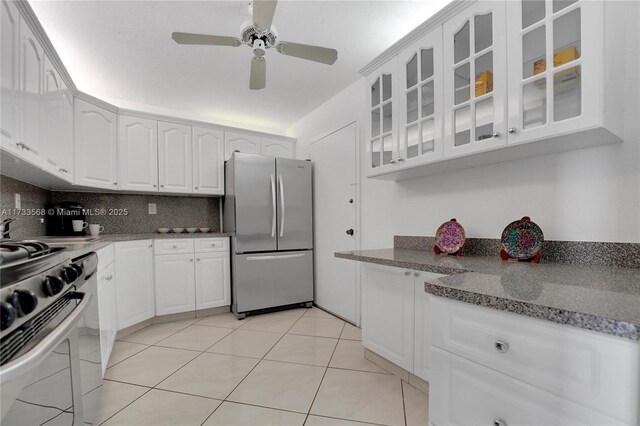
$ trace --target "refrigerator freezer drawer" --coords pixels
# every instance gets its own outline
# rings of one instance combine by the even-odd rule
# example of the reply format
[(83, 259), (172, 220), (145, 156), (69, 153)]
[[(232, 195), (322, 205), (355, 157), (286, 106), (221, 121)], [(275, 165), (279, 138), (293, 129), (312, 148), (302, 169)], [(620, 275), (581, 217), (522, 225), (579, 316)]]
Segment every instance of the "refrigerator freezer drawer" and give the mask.
[(273, 307), (313, 301), (313, 251), (293, 251), (291, 252), (280, 252), (234, 255), (233, 268), (234, 277), (233, 282), (233, 302), (236, 312), (244, 312)]

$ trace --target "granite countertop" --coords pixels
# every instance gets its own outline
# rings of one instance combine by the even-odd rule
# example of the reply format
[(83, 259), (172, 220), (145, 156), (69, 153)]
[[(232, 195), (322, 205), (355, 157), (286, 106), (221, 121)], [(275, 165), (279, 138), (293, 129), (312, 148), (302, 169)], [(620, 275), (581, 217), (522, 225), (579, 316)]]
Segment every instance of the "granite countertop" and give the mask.
[(38, 237), (33, 239), (42, 241), (46, 243), (48, 239), (56, 238), (56, 243), (47, 243), (52, 247), (65, 247), (71, 258), (75, 258), (83, 255), (89, 252), (99, 250), (115, 242), (124, 241), (131, 241), (153, 239), (178, 239), (201, 238), (218, 238), (227, 237), (231, 235), (230, 233), (167, 233), (163, 234), (159, 233), (147, 233), (143, 234), (104, 234), (90, 241), (79, 241), (59, 242), (65, 237)]
[(468, 256), (458, 257), (437, 255), (426, 251), (401, 249), (378, 249), (335, 253), (336, 257), (376, 264), (442, 274), (447, 276), (427, 279), (424, 290), (434, 295), (578, 327), (634, 340), (640, 341), (640, 269), (551, 262), (537, 264), (512, 261), (503, 261), (497, 256)]

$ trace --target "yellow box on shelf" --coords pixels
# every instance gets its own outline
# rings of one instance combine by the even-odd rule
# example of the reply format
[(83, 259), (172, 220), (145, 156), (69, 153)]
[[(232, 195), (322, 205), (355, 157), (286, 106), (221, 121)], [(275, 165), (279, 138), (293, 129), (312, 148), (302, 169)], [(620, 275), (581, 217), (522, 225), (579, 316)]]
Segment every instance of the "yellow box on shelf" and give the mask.
[(492, 72), (488, 71), (484, 71), (476, 75), (475, 80), (475, 97), (478, 97), (493, 91), (493, 76)]
[[(569, 62), (573, 61), (579, 57), (577, 49), (575, 46), (573, 46), (562, 50), (554, 54), (553, 58), (554, 62), (554, 67), (557, 67)], [(542, 72), (546, 71), (546, 59), (542, 58), (534, 62), (533, 66), (534, 76)]]

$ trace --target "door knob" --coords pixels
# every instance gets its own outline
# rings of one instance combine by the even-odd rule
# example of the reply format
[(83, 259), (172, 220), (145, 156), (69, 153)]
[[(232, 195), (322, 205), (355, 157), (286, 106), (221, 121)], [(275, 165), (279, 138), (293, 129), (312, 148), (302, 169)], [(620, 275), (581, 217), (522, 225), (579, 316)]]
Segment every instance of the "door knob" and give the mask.
[(354, 203), (354, 201), (352, 197), (350, 200), (349, 198), (349, 203), (352, 204)]
[(354, 235), (354, 230), (352, 229), (348, 229), (347, 231), (346, 229), (346, 234), (352, 236)]

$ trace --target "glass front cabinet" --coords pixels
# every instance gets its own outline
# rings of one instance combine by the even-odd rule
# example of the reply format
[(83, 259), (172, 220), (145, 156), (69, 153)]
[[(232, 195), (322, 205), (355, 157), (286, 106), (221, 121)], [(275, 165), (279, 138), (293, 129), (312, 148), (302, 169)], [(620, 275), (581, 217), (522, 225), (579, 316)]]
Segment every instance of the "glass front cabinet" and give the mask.
[(369, 176), (388, 172), (396, 168), (399, 156), (398, 145), (398, 108), (396, 96), (397, 88), (397, 56), (382, 66), (367, 78), (367, 104), (369, 108), (368, 114), (367, 139), (367, 151), (369, 159)]
[(442, 101), (443, 93), (442, 70), (442, 28), (438, 27), (399, 54), (399, 104), (400, 109), (399, 118), (400, 127), (399, 132), (399, 157), (400, 167), (411, 167), (415, 165), (428, 163), (443, 159), (442, 130)]
[(524, 0), (526, 1), (507, 1), (508, 61), (509, 116), (508, 121), (509, 145), (515, 145), (576, 131), (593, 126), (600, 120), (602, 68), (604, 41), (603, 23), (604, 3), (590, 0)]
[(444, 43), (444, 158), (452, 158), (494, 149), (506, 146), (505, 128), (506, 118), (506, 93), (507, 85), (505, 19), (505, 2), (478, 1), (448, 21), (443, 25)]
[(369, 177), (396, 180), (464, 168), (622, 141), (625, 100), (625, 76), (637, 75), (640, 68), (626, 49), (626, 28), (634, 24), (627, 2), (594, 0), (480, 0), (463, 7), (455, 2), (448, 7), (458, 7), (458, 11), (399, 50), (396, 56), (367, 75), (367, 151), (369, 155)]

